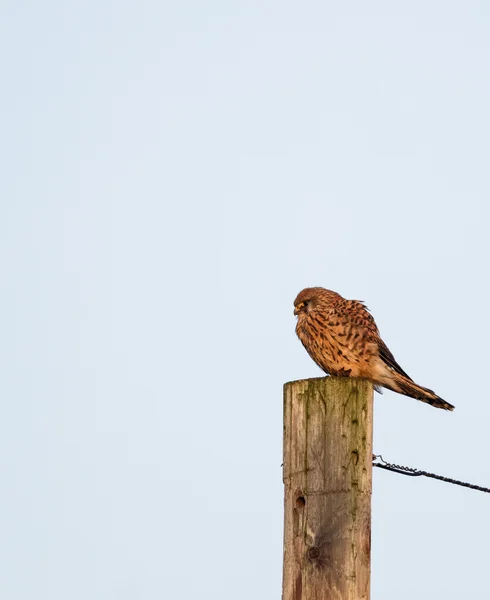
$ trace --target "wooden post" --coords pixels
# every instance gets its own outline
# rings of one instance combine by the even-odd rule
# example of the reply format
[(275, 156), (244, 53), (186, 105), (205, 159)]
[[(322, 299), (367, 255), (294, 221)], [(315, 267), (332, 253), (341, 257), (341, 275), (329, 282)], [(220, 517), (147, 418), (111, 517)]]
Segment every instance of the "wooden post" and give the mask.
[(283, 585), (283, 600), (370, 600), (370, 566), (372, 457), (373, 385), (366, 380), (336, 377), (325, 377), (291, 382), (284, 384), (284, 455), (283, 478), (285, 486), (285, 519)]

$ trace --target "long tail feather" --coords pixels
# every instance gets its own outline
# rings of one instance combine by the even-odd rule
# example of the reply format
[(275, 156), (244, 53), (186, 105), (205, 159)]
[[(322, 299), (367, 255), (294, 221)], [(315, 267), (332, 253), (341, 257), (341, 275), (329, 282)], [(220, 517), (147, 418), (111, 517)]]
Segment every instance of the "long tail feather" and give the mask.
[(438, 396), (431, 390), (417, 384), (411, 380), (406, 378), (402, 375), (392, 372), (391, 384), (383, 383), (384, 386), (394, 391), (411, 397), (441, 409), (452, 411), (455, 407)]

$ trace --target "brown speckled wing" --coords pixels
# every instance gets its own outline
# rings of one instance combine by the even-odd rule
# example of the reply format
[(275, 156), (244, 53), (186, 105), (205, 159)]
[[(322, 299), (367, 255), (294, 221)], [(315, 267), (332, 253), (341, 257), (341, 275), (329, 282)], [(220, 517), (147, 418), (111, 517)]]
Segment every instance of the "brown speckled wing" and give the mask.
[(330, 359), (332, 363), (331, 373), (336, 373), (340, 370), (346, 371), (351, 366), (357, 366), (354, 370), (360, 369), (365, 370), (372, 356), (378, 354), (379, 334), (373, 318), (362, 302), (340, 298), (337, 302), (329, 307), (325, 314), (325, 325), (328, 329), (329, 338), (334, 346), (324, 348), (331, 353)]
[(373, 343), (378, 344), (380, 339), (379, 332), (373, 317), (366, 306), (360, 301), (352, 300), (345, 301), (344, 319), (351, 337), (360, 338), (364, 344), (369, 344)]
[(391, 369), (412, 381), (410, 377), (397, 362), (394, 356), (381, 338), (376, 324), (368, 308), (361, 301), (350, 301), (356, 305), (356, 309), (362, 317), (363, 324), (368, 333), (366, 341), (377, 344), (379, 356)]

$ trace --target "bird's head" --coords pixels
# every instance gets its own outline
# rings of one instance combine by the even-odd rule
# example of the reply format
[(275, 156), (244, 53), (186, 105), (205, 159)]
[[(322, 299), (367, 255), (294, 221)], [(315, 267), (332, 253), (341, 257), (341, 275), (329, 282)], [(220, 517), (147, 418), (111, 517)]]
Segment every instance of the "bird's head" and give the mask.
[(310, 288), (305, 288), (299, 293), (294, 302), (294, 315), (300, 319), (309, 313), (316, 310), (327, 310), (339, 297), (338, 293), (319, 287), (314, 287)]

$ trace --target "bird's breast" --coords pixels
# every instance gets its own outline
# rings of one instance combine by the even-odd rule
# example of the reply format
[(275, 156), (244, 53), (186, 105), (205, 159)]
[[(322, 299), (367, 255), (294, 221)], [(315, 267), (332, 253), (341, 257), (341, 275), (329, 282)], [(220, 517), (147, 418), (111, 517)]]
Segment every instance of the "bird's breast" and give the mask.
[(361, 377), (365, 374), (368, 366), (361, 350), (360, 340), (358, 340), (347, 330), (338, 323), (322, 319), (304, 318), (297, 324), (296, 331), (298, 336), (308, 353), (317, 365), (325, 372), (334, 375)]

